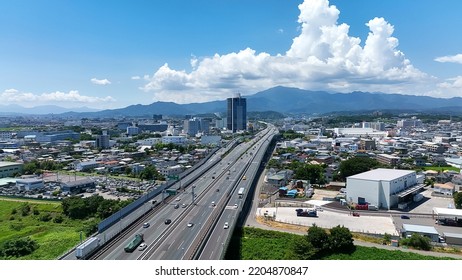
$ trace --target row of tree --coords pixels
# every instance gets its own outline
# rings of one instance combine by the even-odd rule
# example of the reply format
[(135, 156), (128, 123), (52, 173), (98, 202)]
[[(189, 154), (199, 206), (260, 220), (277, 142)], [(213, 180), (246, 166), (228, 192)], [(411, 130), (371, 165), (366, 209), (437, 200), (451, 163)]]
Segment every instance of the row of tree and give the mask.
[(339, 225), (333, 228), (328, 232), (324, 229), (319, 227), (314, 223), (308, 230), (307, 235), (302, 236), (298, 242), (294, 246), (294, 253), (297, 258), (305, 260), (312, 259), (320, 259), (323, 257), (333, 253), (351, 253), (355, 250), (355, 246), (353, 242), (353, 236), (348, 228)]
[[(294, 171), (294, 178), (302, 180), (309, 180), (313, 184), (325, 184), (324, 171), (327, 166), (324, 164), (320, 165), (316, 164), (303, 163), (297, 160), (294, 160), (287, 164), (283, 164), (275, 159), (270, 159), (266, 167), (271, 168), (282, 169), (286, 168)], [(347, 177), (364, 172), (371, 170), (380, 166), (380, 163), (376, 160), (371, 158), (365, 157), (354, 157), (347, 160), (341, 162), (339, 166), (339, 172), (336, 179), (342, 180), (346, 180)]]
[(79, 197), (77, 196), (67, 197), (62, 202), (63, 213), (67, 216), (72, 219), (86, 219), (92, 217), (104, 219), (121, 209), (132, 202), (132, 200), (128, 200), (124, 201), (119, 200), (105, 199), (101, 196), (92, 196), (85, 198)]

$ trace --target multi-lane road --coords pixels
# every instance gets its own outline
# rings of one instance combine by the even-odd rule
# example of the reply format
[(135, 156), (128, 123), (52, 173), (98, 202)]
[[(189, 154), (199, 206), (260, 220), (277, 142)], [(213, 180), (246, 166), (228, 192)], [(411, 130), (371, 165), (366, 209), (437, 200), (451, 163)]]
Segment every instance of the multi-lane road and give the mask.
[[(179, 193), (152, 211), (123, 233), (124, 238), (112, 243), (107, 246), (97, 255), (97, 259), (116, 259), (121, 260), (152, 259), (165, 259), (169, 260), (180, 259), (218, 259), (222, 258), (252, 182), (271, 139), (278, 132), (270, 125), (268, 128), (260, 132), (250, 141), (241, 143), (228, 152), (220, 151), (210, 159), (205, 165), (183, 180), (183, 184)], [(144, 250), (136, 250), (129, 254), (123, 249), (130, 240), (137, 233), (143, 233), (146, 246)], [(240, 198), (237, 193), (239, 188), (244, 188), (246, 193)], [(146, 228), (142, 227), (143, 222), (151, 225)], [(166, 220), (172, 221), (167, 225)], [(198, 178), (193, 180), (187, 178)]]

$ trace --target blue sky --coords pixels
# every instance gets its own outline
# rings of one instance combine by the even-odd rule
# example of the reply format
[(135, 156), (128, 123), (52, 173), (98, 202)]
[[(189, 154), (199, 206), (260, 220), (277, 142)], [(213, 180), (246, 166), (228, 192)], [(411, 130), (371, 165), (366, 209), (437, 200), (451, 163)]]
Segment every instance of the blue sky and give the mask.
[(157, 101), (169, 101), (184, 103), (222, 100), (237, 92), (246, 95), (279, 85), (334, 92), (364, 91), (424, 95), (447, 98), (460, 95), (462, 91), (462, 1), (406, 0), (257, 0), (194, 0), (76, 1), (54, 0), (31, 1), (0, 1), (0, 99), (2, 105), (17, 104), (27, 107), (49, 104), (65, 107), (118, 108), (134, 104), (147, 104)]

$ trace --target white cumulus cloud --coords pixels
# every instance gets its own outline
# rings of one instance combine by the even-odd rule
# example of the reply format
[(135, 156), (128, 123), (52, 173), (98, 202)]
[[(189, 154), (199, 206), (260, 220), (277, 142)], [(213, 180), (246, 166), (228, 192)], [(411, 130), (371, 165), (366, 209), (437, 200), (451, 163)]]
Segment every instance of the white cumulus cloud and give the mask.
[(91, 81), (93, 84), (100, 85), (108, 85), (112, 83), (107, 79), (102, 79), (92, 78)]
[(377, 17), (366, 23), (369, 33), (362, 46), (360, 38), (349, 36), (349, 24), (338, 22), (340, 11), (327, 0), (306, 0), (299, 6), (300, 14), (298, 18), (300, 34), (294, 39), (291, 46), (285, 54), (271, 55), (265, 52), (258, 53), (250, 48), (227, 54), (216, 54), (210, 57), (198, 58), (194, 56), (191, 60), (191, 71), (171, 69), (167, 62), (152, 75), (143, 77), (148, 82), (141, 88), (147, 92), (152, 92), (154, 100), (172, 101), (182, 103), (207, 101), (225, 98), (236, 92), (252, 93), (278, 85), (296, 87), (312, 90), (322, 90), (346, 92), (357, 90), (402, 93), (422, 94), (429, 91), (435, 78), (428, 75), (415, 68), (398, 48), (399, 42), (397, 38), (393, 37), (394, 27), (383, 18)]
[(17, 104), (27, 106), (33, 106), (53, 104), (59, 105), (67, 107), (74, 107), (84, 105), (89, 105), (103, 103), (113, 102), (116, 100), (110, 96), (102, 97), (86, 96), (79, 94), (79, 92), (75, 90), (70, 91), (66, 93), (58, 91), (49, 93), (36, 94), (32, 93), (25, 92), (21, 92), (15, 89), (8, 89), (0, 93), (0, 98), (3, 104)]
[(444, 56), (435, 58), (435, 61), (444, 63), (445, 62), (457, 63), (462, 64), (462, 54), (456, 54), (458, 55), (450, 56)]

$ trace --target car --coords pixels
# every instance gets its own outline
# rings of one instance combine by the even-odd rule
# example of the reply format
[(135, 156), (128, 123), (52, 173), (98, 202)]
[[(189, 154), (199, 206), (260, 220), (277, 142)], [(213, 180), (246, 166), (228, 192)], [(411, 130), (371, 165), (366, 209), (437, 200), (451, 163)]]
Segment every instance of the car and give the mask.
[(179, 208), (179, 204), (175, 204), (174, 207), (174, 209), (178, 209)]
[(211, 204), (213, 208), (215, 206), (216, 206), (215, 202), (213, 200)]
[(166, 219), (165, 222), (166, 225), (170, 224), (172, 222), (171, 219)]
[(410, 217), (406, 215), (401, 215), (401, 219), (410, 219)]
[(186, 208), (187, 205), (183, 203), (182, 206), (182, 208)]
[(225, 222), (224, 225), (224, 229), (228, 229), (229, 227), (229, 226), (228, 222)]
[(357, 212), (353, 212), (352, 215), (356, 217), (359, 217), (361, 215)]
[(175, 202), (176, 201), (180, 201), (182, 199), (180, 198), (176, 198)]
[(146, 249), (147, 245), (146, 243), (141, 243), (138, 248), (139, 251), (142, 251)]
[(187, 224), (187, 227), (193, 227), (194, 223), (190, 222)]
[(148, 228), (150, 225), (150, 223), (146, 222), (143, 224), (143, 228)]
[(238, 204), (234, 204), (234, 208), (238, 208)]
[(219, 192), (219, 189), (217, 187), (216, 192)]

